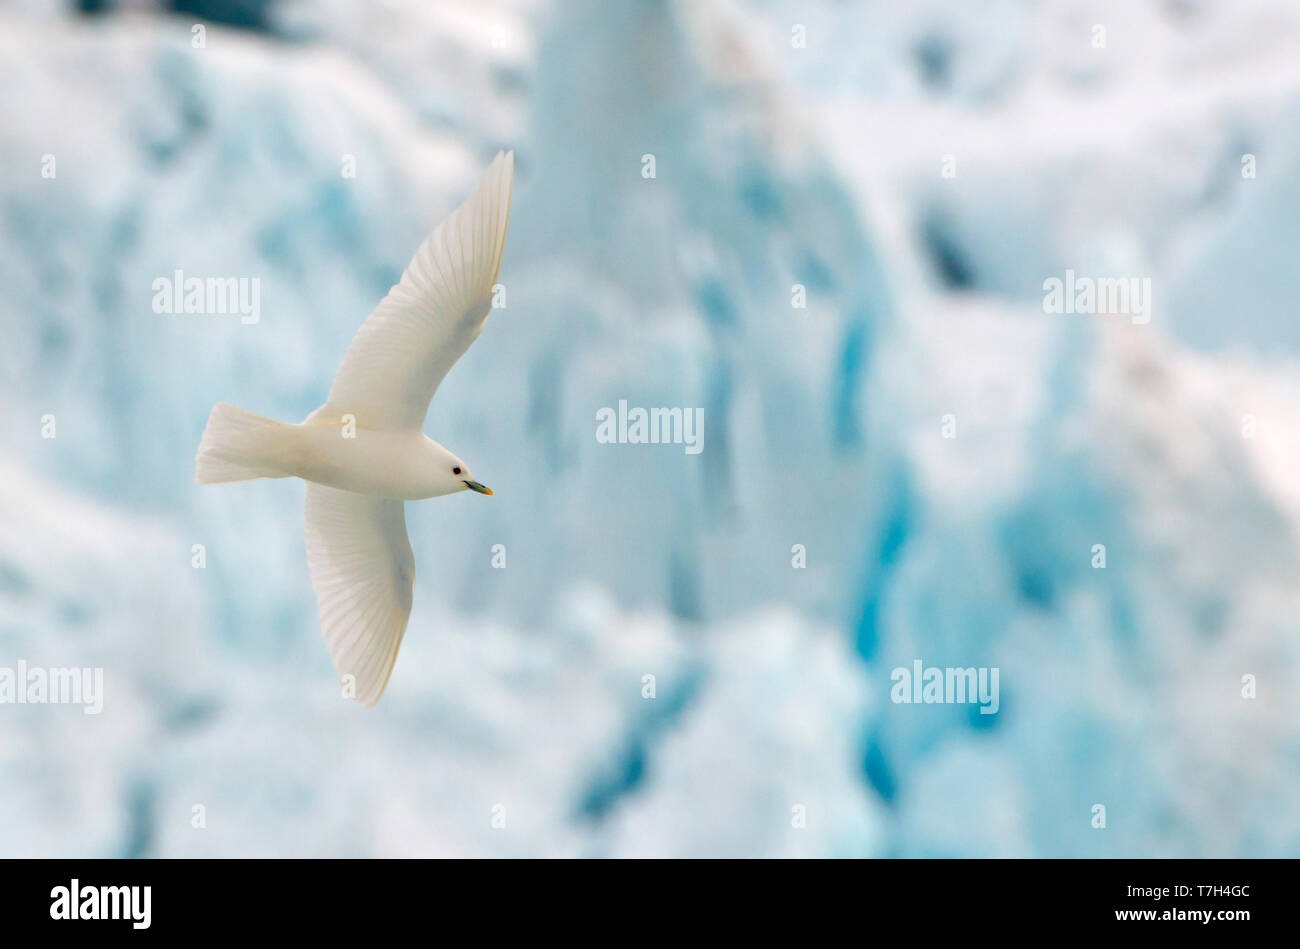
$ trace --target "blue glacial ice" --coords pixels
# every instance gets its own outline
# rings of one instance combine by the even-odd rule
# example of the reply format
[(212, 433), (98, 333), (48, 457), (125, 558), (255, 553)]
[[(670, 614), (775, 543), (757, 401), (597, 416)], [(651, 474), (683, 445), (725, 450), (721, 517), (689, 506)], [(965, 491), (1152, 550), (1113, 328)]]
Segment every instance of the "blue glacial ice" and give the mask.
[[(210, 27), (199, 51), (185, 19), (118, 15), (86, 20), (1, 8), (1, 325), (0, 664), (102, 665), (108, 694), (101, 716), (59, 707), (5, 707), (0, 720), (0, 849), (4, 855), (1293, 856), (1300, 850), (1297, 549), (1300, 386), (1294, 380), (1295, 123), (1300, 77), (1289, 53), (1300, 19), (1261, 2), (1192, 4), (1202, 13), (1111, 10), (1112, 57), (1088, 57), (1071, 44), (1080, 24), (1057, 8), (996, 3), (1005, 30), (937, 4), (482, 2), (356, 10), (346, 2), (277, 6), (271, 32)], [(426, 425), (497, 492), (408, 506), (417, 606), (386, 697), (370, 713), (338, 700), (303, 557), (301, 484), (285, 481), (196, 488), (192, 456), (214, 400), (293, 420), (320, 404), (345, 346), (430, 225), (454, 206), (498, 147), (517, 149), (518, 175), (503, 274), (508, 300), (440, 390)], [(1152, 274), (1159, 293), (1152, 325), (1044, 315), (1040, 281), (1070, 266)], [(151, 283), (174, 271), (261, 276), (261, 321), (154, 314)], [(890, 670), (919, 658), (932, 665), (1000, 667), (1001, 711), (890, 703)], [(703, 407), (705, 451), (597, 444), (594, 413), (618, 403)], [(1235, 163), (1250, 148), (1277, 170), (1245, 182)], [(809, 48), (791, 48), (790, 23), (808, 25)], [(1240, 697), (1246, 673), (1260, 677), (1257, 700)], [(36, 174), (44, 154), (57, 156), (56, 179)], [(791, 308), (791, 285), (807, 287), (807, 309)], [(1089, 822), (1094, 803), (1108, 807), (1104, 833)]]

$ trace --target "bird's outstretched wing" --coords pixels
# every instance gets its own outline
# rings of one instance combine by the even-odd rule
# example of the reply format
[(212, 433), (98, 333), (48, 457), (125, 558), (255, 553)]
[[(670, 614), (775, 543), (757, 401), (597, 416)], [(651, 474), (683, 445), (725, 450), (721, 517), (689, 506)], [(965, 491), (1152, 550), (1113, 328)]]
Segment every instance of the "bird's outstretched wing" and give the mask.
[(386, 686), (411, 613), (415, 562), (407, 535), (403, 502), (348, 492), (308, 482), (306, 506), (306, 551), (313, 587), (317, 594), (322, 632), (341, 681), (353, 675), (356, 700), (367, 708), (377, 703)]
[(346, 353), (325, 405), (312, 414), (311, 419), (337, 419), (350, 412), (362, 427), (398, 430), (420, 428), (440, 381), (481, 332), (490, 308), (506, 237), (514, 168), (513, 151), (497, 154), (473, 194), (448, 217), (421, 244), (398, 283), (364, 322)]

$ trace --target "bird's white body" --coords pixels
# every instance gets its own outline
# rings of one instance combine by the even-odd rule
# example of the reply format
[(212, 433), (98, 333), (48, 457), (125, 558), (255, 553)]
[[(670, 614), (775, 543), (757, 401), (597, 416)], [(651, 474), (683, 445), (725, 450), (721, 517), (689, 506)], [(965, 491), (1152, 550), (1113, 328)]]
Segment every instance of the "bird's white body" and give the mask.
[(425, 239), (396, 285), (361, 326), (344, 358), (326, 402), (301, 424), (284, 423), (220, 402), (213, 408), (197, 455), (196, 480), (204, 484), (299, 476), (308, 483), (306, 518), (307, 557), (320, 609), (322, 631), (347, 694), (367, 707), (376, 703), (385, 689), (410, 615), (415, 570), (405, 525), (404, 502), (469, 490), (490, 495), (459, 458), (420, 431), (429, 403), (444, 376), (480, 333), (488, 315), (505, 242), (513, 177), (513, 153), (500, 153), (492, 163), (475, 192)]
[(356, 428), (350, 421), (313, 419), (301, 424), (283, 426), (283, 476), (295, 476), (307, 481), (343, 490), (394, 500), (421, 500), (466, 490), (462, 479), (451, 480), (443, 476), (444, 471), (460, 466), (463, 472), (469, 471), (449, 451), (417, 430), (391, 430)]

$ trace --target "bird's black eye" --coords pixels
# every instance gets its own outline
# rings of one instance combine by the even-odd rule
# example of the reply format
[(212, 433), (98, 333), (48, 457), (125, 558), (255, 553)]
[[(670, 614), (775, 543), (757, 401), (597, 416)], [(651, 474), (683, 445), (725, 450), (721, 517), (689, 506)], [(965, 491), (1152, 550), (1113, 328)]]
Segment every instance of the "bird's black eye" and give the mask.
[(460, 475), (461, 473), (461, 468), (458, 466), (453, 468), (453, 474), (456, 475)]

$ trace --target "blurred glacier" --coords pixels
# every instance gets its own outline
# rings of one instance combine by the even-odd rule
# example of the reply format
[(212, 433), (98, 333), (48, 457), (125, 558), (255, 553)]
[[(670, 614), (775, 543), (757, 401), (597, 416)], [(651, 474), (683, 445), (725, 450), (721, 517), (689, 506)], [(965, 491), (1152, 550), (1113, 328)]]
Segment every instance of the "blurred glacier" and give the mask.
[[(145, 9), (78, 17), (51, 3), (2, 4), (0, 348), (0, 664), (102, 665), (108, 694), (100, 717), (59, 706), (0, 706), (0, 854), (8, 856), (1293, 856), (1300, 852), (1300, 658), (1292, 618), (1300, 607), (1300, 404), (1295, 329), (1300, 10), (1264, 0), (1151, 4), (453, 0), (438, 2), (246, 4), (192, 45), (194, 17)], [(222, 400), (291, 420), (320, 404), (348, 340), (431, 225), (454, 206), (498, 147), (516, 148), (518, 174), (503, 276), (509, 300), (438, 393), (427, 426), (498, 493), (408, 505), (417, 605), (387, 696), (373, 712), (339, 701), (303, 559), (301, 484), (283, 481), (197, 489), (192, 458), (211, 403)], [(1041, 282), (1068, 268), (1152, 276), (1157, 297), (1152, 324), (1043, 314)], [(1001, 668), (1001, 712), (890, 703), (890, 669), (925, 663)], [(175, 271), (261, 278), (261, 321), (154, 314), (151, 281)], [(618, 403), (704, 407), (706, 450), (597, 444), (594, 414)], [(1257, 155), (1259, 178), (1241, 177), (1241, 154)]]

